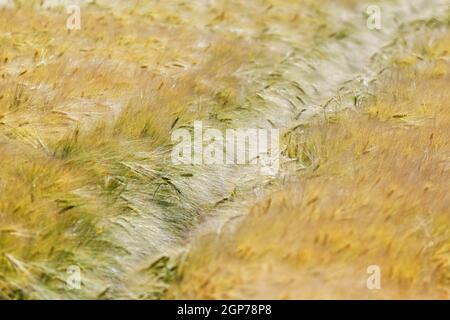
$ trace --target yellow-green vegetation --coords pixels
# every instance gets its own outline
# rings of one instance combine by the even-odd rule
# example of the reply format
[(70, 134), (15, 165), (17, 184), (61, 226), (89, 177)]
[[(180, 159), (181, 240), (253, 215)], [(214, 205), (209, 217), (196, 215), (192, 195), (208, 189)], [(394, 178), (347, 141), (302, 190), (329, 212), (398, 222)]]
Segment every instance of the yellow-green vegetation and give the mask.
[[(369, 1), (263, 0), (213, 0), (121, 1), (109, 0), (81, 1), (81, 30), (68, 30), (66, 26), (67, 12), (63, 1), (43, 0), (0, 1), (0, 298), (12, 299), (55, 298), (162, 298), (176, 278), (179, 253), (187, 248), (199, 229), (208, 231), (212, 217), (220, 221), (244, 214), (242, 208), (254, 199), (248, 191), (263, 181), (251, 169), (236, 167), (173, 166), (170, 160), (171, 132), (180, 127), (190, 128), (195, 119), (217, 128), (250, 127), (303, 128), (314, 115), (341, 110), (347, 106), (335, 99), (336, 92), (350, 83), (351, 98), (356, 108), (368, 88), (359, 84), (367, 69), (376, 74), (392, 64), (406, 66), (421, 61), (422, 57), (398, 55), (407, 51), (410, 35), (424, 36), (428, 31), (448, 27), (448, 17), (442, 19), (441, 0), (420, 0), (412, 6), (407, 0), (371, 1), (384, 6), (383, 30), (368, 31), (364, 12)], [(320, 164), (310, 176), (342, 176), (352, 165), (331, 166), (340, 161), (338, 152), (326, 143), (315, 144), (312, 130), (304, 148), (293, 139), (284, 158), (301, 156), (303, 165)], [(424, 103), (420, 117), (400, 109), (392, 115), (379, 104), (369, 111), (376, 131), (382, 123), (398, 125), (418, 135), (429, 128), (433, 104)], [(446, 60), (421, 73), (421, 79), (436, 79), (435, 85), (444, 85), (443, 78), (448, 80)], [(70, 265), (81, 268), (82, 285), (80, 290), (68, 290), (66, 283)], [(357, 127), (361, 116), (328, 115), (328, 118)], [(332, 139), (331, 130), (342, 134), (345, 126), (329, 123), (320, 138)], [(194, 257), (190, 269), (207, 277), (210, 263), (199, 267)], [(215, 250), (229, 245), (226, 240), (208, 248)], [(423, 80), (434, 100), (432, 81)], [(441, 189), (430, 182), (429, 196)], [(420, 53), (428, 57), (439, 51), (425, 46), (430, 51)], [(430, 142), (433, 147), (440, 139), (437, 131)], [(346, 135), (339, 148), (352, 143)], [(352, 188), (343, 180), (339, 180), (343, 187)], [(205, 262), (214, 256), (205, 253)], [(445, 199), (432, 204), (445, 205)], [(255, 239), (255, 250), (262, 249)], [(170, 291), (171, 296), (177, 296), (175, 289)], [(434, 239), (432, 249), (440, 240)]]
[[(169, 292), (169, 298), (198, 299), (299, 299), (305, 298), (384, 299), (432, 298), (448, 299), (450, 293), (450, 76), (450, 36), (420, 47), (420, 59), (411, 59), (409, 55), (396, 59), (398, 68), (387, 76), (377, 88), (374, 98), (360, 111), (345, 111), (313, 122), (309, 128), (294, 132), (287, 152), (308, 166), (298, 174), (297, 180), (255, 205), (240, 224), (231, 224), (222, 234), (205, 236), (195, 243), (180, 269), (179, 278)], [(366, 287), (367, 269), (371, 264), (381, 267), (381, 289), (371, 291)]]
[[(322, 29), (324, 35), (332, 31), (322, 26), (325, 16), (314, 1), (263, 1), (252, 3), (237, 1), (218, 1), (210, 5), (180, 1), (86, 1), (81, 8), (82, 29), (66, 30), (67, 13), (63, 5), (52, 5), (52, 1), (27, 1), (11, 1), (13, 5), (0, 8), (0, 147), (1, 151), (0, 188), (0, 296), (4, 298), (111, 297), (118, 296), (137, 297), (140, 292), (115, 292), (116, 283), (142, 259), (167, 252), (179, 241), (184, 239), (187, 229), (196, 223), (197, 217), (229, 191), (219, 182), (212, 186), (204, 183), (211, 178), (198, 173), (193, 176), (171, 167), (165, 153), (170, 146), (170, 130), (202, 118), (216, 118), (220, 110), (231, 111), (242, 107), (252, 89), (246, 77), (237, 74), (238, 69), (257, 63), (272, 63), (286, 54), (267, 47), (276, 38), (265, 30), (270, 26), (292, 35), (290, 41), (315, 41), (315, 30)], [(80, 266), (83, 277), (83, 290), (66, 290), (66, 268), (71, 265)], [(157, 297), (160, 289), (151, 283), (143, 293), (145, 297)], [(310, 13), (316, 13), (296, 22), (299, 17)], [(302, 32), (291, 32), (303, 26)]]

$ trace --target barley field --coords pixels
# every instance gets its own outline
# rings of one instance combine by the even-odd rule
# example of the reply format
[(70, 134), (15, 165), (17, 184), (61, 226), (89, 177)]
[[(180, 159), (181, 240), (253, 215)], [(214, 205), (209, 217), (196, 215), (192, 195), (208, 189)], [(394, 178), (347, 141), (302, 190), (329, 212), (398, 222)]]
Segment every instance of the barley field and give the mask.
[[(450, 2), (443, 0), (192, 0), (113, 0), (0, 0), (0, 299), (450, 299)], [(217, 133), (242, 128), (279, 132), (276, 170), (267, 171), (262, 162), (209, 164), (173, 162), (174, 133), (196, 133), (195, 122)], [(380, 278), (373, 282), (374, 269)]]

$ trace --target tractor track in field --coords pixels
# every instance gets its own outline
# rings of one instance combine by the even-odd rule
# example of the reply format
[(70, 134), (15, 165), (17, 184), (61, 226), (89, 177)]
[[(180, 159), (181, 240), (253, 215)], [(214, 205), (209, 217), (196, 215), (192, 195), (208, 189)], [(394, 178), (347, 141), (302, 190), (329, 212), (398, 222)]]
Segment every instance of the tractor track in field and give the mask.
[[(414, 4), (404, 1), (397, 1), (382, 9), (390, 14), (383, 17), (384, 24), (381, 31), (370, 30), (365, 27), (365, 19), (361, 14), (353, 12), (335, 11), (335, 23), (342, 22), (342, 16), (352, 32), (343, 39), (336, 38), (325, 41), (316, 47), (305, 50), (293, 49), (282, 62), (274, 67), (272, 64), (256, 64), (240, 71), (243, 77), (248, 77), (248, 83), (257, 83), (260, 105), (251, 110), (237, 111), (238, 115), (225, 127), (240, 128), (279, 128), (282, 135), (309, 122), (311, 118), (333, 113), (348, 108), (357, 108), (369, 97), (371, 89), (382, 74), (391, 67), (392, 57), (409, 52), (404, 40), (420, 36), (432, 36), (434, 32), (439, 32), (440, 13), (445, 12), (445, 4), (441, 1), (436, 1), (432, 7), (428, 1), (418, 1)], [(129, 285), (119, 289), (114, 295), (121, 297), (150, 298), (160, 297), (170, 281), (170, 276), (183, 254), (189, 251), (189, 243), (204, 233), (219, 233), (225, 223), (238, 223), (250, 206), (261, 198), (264, 193), (279, 188), (289, 179), (291, 170), (301, 169), (301, 164), (291, 164), (291, 159), (283, 157), (280, 172), (274, 176), (261, 175), (258, 167), (241, 167), (237, 166), (213, 168), (204, 167), (196, 168), (189, 182), (179, 178), (179, 168), (174, 167), (172, 173), (168, 175), (180, 191), (193, 196), (171, 209), (183, 211), (185, 203), (191, 203), (192, 207), (202, 208), (202, 216), (198, 225), (190, 227), (187, 238), (177, 239), (170, 238), (153, 253), (133, 261), (121, 282)], [(156, 292), (141, 292), (149, 289), (141, 287), (146, 281), (155, 284)], [(223, 128), (223, 123), (212, 120), (206, 122), (210, 127)], [(149, 266), (156, 271), (149, 276), (141, 273), (149, 270)], [(279, 76), (274, 82), (274, 74)]]

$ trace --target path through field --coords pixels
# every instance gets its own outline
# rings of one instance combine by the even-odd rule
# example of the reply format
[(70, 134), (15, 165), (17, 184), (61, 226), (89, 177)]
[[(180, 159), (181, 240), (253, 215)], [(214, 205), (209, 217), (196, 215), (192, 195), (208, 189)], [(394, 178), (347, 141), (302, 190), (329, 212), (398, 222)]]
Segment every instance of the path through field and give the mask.
[[(14, 212), (17, 203), (25, 203), (26, 212), (56, 211), (74, 215), (56, 226), (63, 231), (49, 237), (62, 245), (56, 248), (44, 239), (49, 226), (29, 226), (27, 220), (8, 215), (1, 227), (6, 237), (0, 247), (4, 257), (0, 262), (1, 285), (9, 297), (46, 298), (159, 298), (165, 293), (173, 278), (179, 256), (189, 250), (189, 244), (201, 234), (221, 231), (224, 224), (238, 223), (251, 205), (268, 192), (282, 188), (293, 172), (302, 169), (283, 152), (280, 171), (272, 175), (263, 174), (258, 166), (178, 166), (170, 163), (171, 131), (181, 127), (191, 128), (194, 120), (202, 120), (205, 126), (222, 130), (229, 128), (278, 128), (284, 145), (291, 129), (306, 126), (312, 117), (324, 117), (348, 108), (357, 109), (369, 96), (380, 75), (407, 51), (411, 39), (434, 37), (442, 31), (448, 18), (448, 2), (441, 0), (416, 0), (374, 1), (381, 10), (381, 30), (369, 30), (366, 11), (372, 1), (292, 1), (283, 0), (251, 1), (200, 0), (188, 3), (181, 1), (82, 1), (82, 30), (68, 32), (64, 28), (66, 14), (57, 1), (47, 1), (34, 7), (23, 2), (15, 8), (11, 1), (0, 2), (10, 8), (1, 11), (0, 45), (6, 49), (2, 54), (0, 96), (10, 100), (0, 110), (0, 142), (9, 162), (20, 162), (21, 156), (59, 167), (53, 182), (70, 181), (63, 194), (50, 188), (37, 192), (36, 196), (51, 200), (36, 207), (25, 195), (5, 201), (0, 211)], [(66, 290), (64, 281), (68, 265), (80, 265), (83, 282), (82, 290)], [(5, 172), (1, 182), (11, 185), (14, 181)], [(24, 242), (14, 247), (15, 236)], [(89, 218), (83, 218), (84, 210), (89, 213)]]

